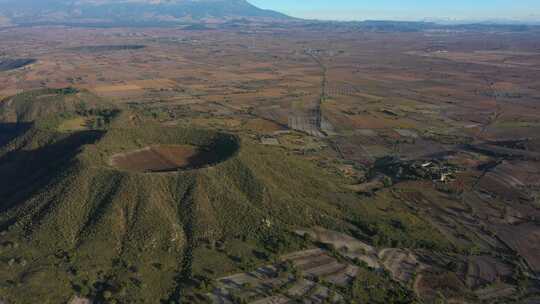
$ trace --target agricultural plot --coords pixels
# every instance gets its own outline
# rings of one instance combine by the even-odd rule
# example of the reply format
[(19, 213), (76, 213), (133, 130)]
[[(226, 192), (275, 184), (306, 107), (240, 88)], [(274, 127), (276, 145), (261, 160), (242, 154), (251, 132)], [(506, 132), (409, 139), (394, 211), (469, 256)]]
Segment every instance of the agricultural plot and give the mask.
[(359, 267), (353, 265), (340, 263), (325, 251), (320, 249), (312, 249), (290, 253), (280, 257), (282, 263), (290, 263), (292, 268), (286, 269), (279, 265), (261, 267), (252, 272), (238, 274), (218, 279), (216, 290), (206, 295), (212, 303), (232, 303), (239, 298), (252, 303), (292, 303), (296, 300), (306, 303), (323, 303), (327, 301), (331, 303), (342, 303), (344, 299), (342, 295), (320, 283), (315, 283), (320, 280), (338, 286), (346, 286), (352, 282), (356, 276)]
[(467, 269), (467, 285), (472, 288), (476, 289), (480, 287), (488, 285), (502, 278), (508, 277), (512, 275), (513, 271), (511, 266), (489, 256), (479, 256), (477, 257), (473, 257), (469, 259)]
[(312, 136), (319, 137), (324, 137), (325, 135), (321, 130), (321, 114), (319, 109), (308, 109), (305, 113), (301, 112), (294, 113), (289, 116), (288, 123), (288, 127), (291, 129), (303, 132)]
[(146, 46), (142, 45), (138, 45), (132, 44), (134, 45), (87, 45), (75, 47), (68, 48), (67, 50), (72, 52), (83, 53), (96, 53), (100, 52), (119, 51), (137, 50), (142, 49)]
[(484, 176), (480, 180), (478, 186), (480, 188), (484, 191), (501, 198), (510, 201), (528, 200), (528, 194), (526, 193), (524, 184), (522, 182), (511, 175), (504, 174), (500, 169), (496, 169), (489, 172)]
[[(516, 297), (516, 288), (512, 285), (506, 285), (504, 290), (483, 288), (497, 282), (510, 281), (515, 272), (513, 266), (489, 256), (468, 257), (462, 256), (455, 257), (443, 255), (426, 255), (426, 252), (395, 248), (385, 248), (378, 250), (373, 247), (345, 234), (320, 228), (308, 230), (296, 230), (301, 235), (309, 235), (313, 240), (327, 245), (344, 257), (354, 261), (360, 262), (371, 269), (380, 271), (383, 269), (388, 272), (393, 280), (405, 286), (411, 286), (418, 297), (429, 302), (433, 301), (442, 292), (449, 298), (459, 299), (460, 295), (474, 291), (481, 301), (497, 298)], [(359, 267), (349, 264), (345, 269), (322, 253), (320, 249), (294, 253), (285, 257), (296, 265), (298, 269), (308, 268), (307, 273), (312, 275), (332, 269), (340, 269), (340, 273), (325, 277), (325, 280), (337, 285), (347, 286), (358, 275)], [(448, 262), (463, 265), (456, 276), (447, 273)], [(448, 286), (456, 289), (452, 291)], [(325, 266), (317, 266), (321, 264)]]
[(296, 230), (296, 233), (303, 236), (308, 234), (310, 238), (322, 243), (329, 244), (344, 256), (349, 258), (352, 260), (358, 260), (366, 263), (369, 268), (379, 269), (380, 267), (377, 257), (377, 252), (375, 248), (356, 239), (345, 234), (332, 231), (321, 228), (316, 228), (311, 230)]
[(285, 127), (272, 121), (267, 120), (258, 118), (255, 119), (251, 119), (246, 122), (243, 126), (244, 128), (248, 130), (257, 132), (259, 134), (271, 134), (275, 132), (283, 131)]
[(383, 138), (374, 130), (368, 130), (363, 129), (356, 131), (360, 135), (344, 136), (337, 136), (332, 139), (333, 145), (343, 159), (355, 162), (362, 165), (368, 165), (372, 164), (379, 158), (391, 151), (391, 146), (387, 144)]
[(519, 255), (523, 257), (533, 272), (538, 273), (540, 272), (540, 256), (537, 254), (540, 249), (540, 226), (533, 223), (525, 223), (517, 226), (503, 225), (494, 226), (493, 228), (499, 238), (519, 254)]
[[(307, 234), (312, 239), (318, 242), (329, 245), (343, 256), (351, 260), (362, 262), (368, 267), (372, 269), (379, 270), (384, 267), (390, 272), (395, 280), (406, 284), (418, 273), (427, 268), (427, 265), (422, 265), (413, 253), (397, 249), (383, 249), (379, 251), (373, 247), (345, 234), (320, 228), (316, 228), (311, 230), (297, 230), (296, 233), (303, 236)], [(307, 257), (303, 256), (297, 257), (298, 254), (294, 254), (288, 258), (301, 268), (304, 263), (311, 265), (322, 259), (324, 261), (326, 257), (320, 255), (320, 251), (315, 251), (311, 252), (306, 252)], [(346, 277), (353, 278), (358, 271), (358, 267), (354, 266), (349, 266), (341, 269), (342, 273), (338, 275), (332, 275), (332, 283), (343, 282)], [(326, 264), (325, 267), (339, 267), (339, 264), (330, 264)]]
[(345, 96), (356, 96), (359, 92), (357, 88), (349, 84), (339, 84), (335, 85), (331, 84), (326, 88), (326, 95), (330, 97)]
[(417, 274), (428, 268), (428, 265), (420, 262), (418, 257), (412, 252), (406, 250), (396, 249), (384, 249), (379, 252), (379, 257), (384, 266), (392, 275), (393, 279), (407, 285), (413, 282)]

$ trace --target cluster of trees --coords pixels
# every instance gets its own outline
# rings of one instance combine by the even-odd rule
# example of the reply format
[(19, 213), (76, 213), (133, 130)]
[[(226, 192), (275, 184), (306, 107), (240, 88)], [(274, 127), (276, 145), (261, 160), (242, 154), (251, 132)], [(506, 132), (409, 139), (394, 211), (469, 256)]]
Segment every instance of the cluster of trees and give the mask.
[(373, 272), (362, 269), (357, 277), (350, 286), (350, 299), (359, 303), (388, 304), (397, 304), (414, 303), (414, 296), (412, 292), (394, 282), (386, 275)]
[(83, 101), (75, 105), (75, 113), (80, 116), (88, 118), (87, 120), (86, 127), (90, 129), (102, 129), (106, 127), (106, 125), (110, 123), (114, 117), (115, 117), (119, 114), (119, 110), (115, 109), (107, 108), (101, 108), (89, 107), (88, 104)]
[(69, 95), (76, 94), (80, 92), (78, 89), (71, 87), (66, 87), (68, 88), (53, 89), (55, 94), (62, 95)]

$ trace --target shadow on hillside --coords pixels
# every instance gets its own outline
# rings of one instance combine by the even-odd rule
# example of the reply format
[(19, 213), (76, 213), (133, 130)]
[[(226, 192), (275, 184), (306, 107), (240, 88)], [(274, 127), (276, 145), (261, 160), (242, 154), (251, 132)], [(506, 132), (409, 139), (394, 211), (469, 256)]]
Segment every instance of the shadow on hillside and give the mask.
[(240, 140), (236, 136), (228, 134), (220, 134), (215, 140), (200, 153), (189, 158), (188, 161), (189, 166), (182, 169), (196, 169), (209, 166), (213, 166), (217, 164), (225, 161), (235, 156), (240, 149)]
[(103, 136), (104, 131), (84, 131), (68, 135), (55, 142), (34, 150), (16, 150), (8, 153), (0, 158), (0, 212), (7, 210), (26, 200), (48, 185), (53, 179), (60, 175), (79, 152), (82, 146), (96, 142)]
[(0, 123), (0, 148), (1, 148), (10, 142), (10, 141), (23, 134), (27, 131), (32, 127), (32, 123)]

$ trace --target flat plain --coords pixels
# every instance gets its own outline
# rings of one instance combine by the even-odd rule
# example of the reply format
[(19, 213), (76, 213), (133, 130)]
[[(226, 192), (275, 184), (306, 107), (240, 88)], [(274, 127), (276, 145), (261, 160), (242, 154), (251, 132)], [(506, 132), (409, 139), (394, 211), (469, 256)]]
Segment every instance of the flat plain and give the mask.
[[(62, 277), (60, 286), (50, 297), (60, 303), (89, 297), (100, 303), (146, 303), (182, 299), (188, 303), (342, 303), (346, 301), (374, 303), (539, 303), (540, 283), (540, 30), (377, 32), (337, 28), (323, 32), (300, 24), (278, 27), (253, 24), (240, 29), (184, 30), (180, 28), (142, 28), (17, 27), (0, 30), (0, 131), (21, 120), (20, 108), (12, 109), (23, 92), (43, 92), (31, 97), (36, 106), (62, 93), (66, 102), (79, 99), (90, 105), (98, 101), (122, 112), (116, 119), (96, 110), (61, 108), (70, 113), (43, 124), (42, 128), (64, 134), (107, 130), (109, 125), (144, 129), (146, 124), (167, 128), (202, 128), (240, 137), (240, 153), (217, 167), (206, 168), (198, 175), (189, 171), (178, 175), (197, 186), (174, 185), (193, 202), (182, 208), (195, 208), (182, 216), (183, 226), (166, 230), (173, 243), (162, 261), (140, 259), (127, 244), (120, 261), (108, 255), (112, 263), (85, 264), (82, 258), (43, 257), (29, 249), (27, 256), (19, 256), (10, 232), (13, 224), (9, 206), (2, 206), (0, 245), (0, 299), (10, 300), (28, 286), (38, 286), (52, 276)], [(152, 177), (150, 185), (136, 180), (146, 172), (182, 169), (199, 150), (191, 146), (175, 146), (173, 142), (153, 142), (151, 135), (118, 148), (127, 138), (121, 132), (112, 137), (103, 136), (107, 145), (84, 148), (84, 158), (102, 158), (105, 175), (128, 166), (141, 174), (118, 179), (118, 189), (107, 195), (120, 195), (123, 189), (149, 189), (129, 199), (155, 201), (164, 198), (152, 190), (170, 187), (167, 177)], [(112, 227), (145, 235), (144, 251), (161, 241), (149, 236), (136, 225), (150, 225), (145, 218), (136, 223), (129, 212), (132, 201), (124, 197), (127, 206), (116, 211), (127, 220)], [(10, 136), (0, 135), (0, 172), (10, 172)], [(56, 286), (44, 285), (27, 294), (20, 303), (30, 303)], [(156, 203), (143, 214), (160, 213), (167, 223), (169, 210)], [(6, 189), (0, 191), (0, 199), (13, 200), (19, 196)], [(96, 179), (86, 187), (108, 187), (108, 179)], [(230, 195), (223, 206), (213, 192)], [(110, 207), (93, 211), (103, 220)], [(50, 213), (38, 214), (34, 220), (46, 222)], [(257, 235), (243, 231), (245, 220)], [(84, 242), (77, 240), (74, 251), (86, 248)], [(8, 185), (15, 182), (6, 173), (2, 179)], [(118, 236), (120, 244), (129, 243), (131, 238)], [(194, 213), (200, 218), (196, 225), (189, 219)], [(180, 247), (180, 262), (172, 253)], [(25, 111), (34, 117), (44, 111)], [(333, 189), (328, 196), (320, 193), (325, 189)], [(29, 240), (35, 231), (26, 229)], [(148, 291), (151, 284), (162, 286)]]

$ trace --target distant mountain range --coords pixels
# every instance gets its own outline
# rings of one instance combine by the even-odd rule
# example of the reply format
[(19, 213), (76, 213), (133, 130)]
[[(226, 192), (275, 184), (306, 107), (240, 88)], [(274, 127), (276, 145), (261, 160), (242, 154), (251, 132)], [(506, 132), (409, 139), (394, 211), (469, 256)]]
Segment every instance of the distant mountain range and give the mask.
[[(310, 29), (314, 31), (327, 31), (331, 30), (352, 31), (383, 32), (421, 32), (444, 31), (462, 32), (464, 31), (487, 32), (511, 32), (540, 31), (540, 26), (532, 23), (512, 23), (478, 22), (464, 23), (446, 24), (433, 22), (415, 21), (370, 20), (362, 21), (328, 21), (306, 20), (295, 25), (300, 26), (305, 29)], [(290, 28), (292, 26), (286, 25)]]
[(0, 0), (0, 25), (17, 24), (15, 25), (34, 24), (141, 24), (153, 23), (158, 24), (196, 22), (219, 22), (237, 19), (262, 20), (274, 21), (290, 19), (290, 17), (278, 12), (261, 9), (244, 0)]
[(294, 25), (289, 22), (283, 25), (289, 28), (296, 26), (318, 30), (323, 30), (339, 28), (351, 30), (403, 32), (438, 30), (468, 30), (483, 31), (487, 30), (524, 31), (540, 27), (540, 22), (508, 20), (472, 21), (461, 21), (449, 19), (426, 19), (422, 21), (402, 21), (380, 20), (352, 21), (329, 21), (297, 19), (275, 11), (262, 9), (253, 5), (246, 0), (0, 0), (0, 27), (23, 25), (59, 25), (82, 26), (161, 26), (187, 24), (194, 28), (207, 28), (197, 24), (226, 23), (230, 26), (244, 25), (248, 22), (272, 22), (275, 27), (284, 21), (297, 21)]

